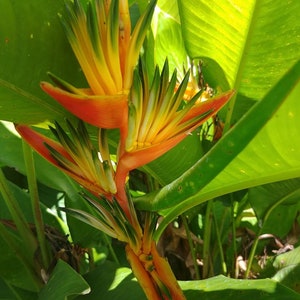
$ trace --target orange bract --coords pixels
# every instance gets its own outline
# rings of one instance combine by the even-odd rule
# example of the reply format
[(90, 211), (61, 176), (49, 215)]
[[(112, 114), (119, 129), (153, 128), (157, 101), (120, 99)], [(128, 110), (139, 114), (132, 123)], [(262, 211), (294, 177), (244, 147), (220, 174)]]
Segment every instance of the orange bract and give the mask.
[(48, 83), (42, 81), (41, 85), (42, 89), (59, 102), (63, 106), (72, 113), (84, 121), (95, 126), (105, 128), (115, 128), (122, 127), (122, 124), (126, 121), (127, 115), (127, 106), (128, 108), (127, 100), (128, 96), (127, 94), (105, 95), (90, 95), (91, 91), (89, 90), (81, 90), (83, 94), (76, 94), (63, 90)]

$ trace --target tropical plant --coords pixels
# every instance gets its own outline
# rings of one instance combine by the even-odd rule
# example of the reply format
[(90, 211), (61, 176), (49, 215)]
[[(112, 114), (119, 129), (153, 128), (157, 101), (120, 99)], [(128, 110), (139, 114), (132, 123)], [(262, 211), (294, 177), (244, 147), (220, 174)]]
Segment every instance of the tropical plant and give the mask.
[[(0, 260), (1, 298), (17, 299), (118, 298), (142, 299), (177, 299), (246, 297), (299, 299), (299, 237), (300, 227), (299, 180), (300, 176), (298, 100), (300, 92), (299, 25), (300, 2), (296, 0), (288, 2), (239, 1), (234, 4), (228, 1), (133, 1), (65, 1), (44, 1), (43, 7), (35, 0), (23, 2), (3, 0), (0, 4), (0, 35), (2, 39), (0, 81), (0, 120), (12, 122), (23, 140), (16, 133), (11, 123), (3, 122), (0, 130), (1, 146), (0, 157), (2, 168), (0, 173), (1, 199), (0, 245), (3, 255)], [(133, 280), (126, 258), (142, 289)], [(48, 84), (47, 73), (54, 84)], [(46, 159), (31, 151), (31, 147)]]

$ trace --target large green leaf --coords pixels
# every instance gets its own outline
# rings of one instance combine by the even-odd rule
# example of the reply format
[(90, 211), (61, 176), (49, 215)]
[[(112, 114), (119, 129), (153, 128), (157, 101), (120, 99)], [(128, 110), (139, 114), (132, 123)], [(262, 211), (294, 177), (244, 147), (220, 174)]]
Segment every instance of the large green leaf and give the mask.
[(199, 281), (181, 282), (181, 286), (185, 293), (188, 299), (199, 299), (199, 298), (207, 300), (228, 299), (249, 299), (253, 298), (262, 300), (269, 299), (286, 299), (284, 300), (293, 299), (299, 299), (299, 294), (296, 293), (272, 280), (267, 279), (257, 280), (244, 280), (232, 279), (221, 275), (208, 279)]
[(124, 297), (127, 299), (145, 299), (144, 294), (129, 268), (119, 268), (113, 263), (108, 261), (101, 265), (91, 272), (85, 275), (84, 277), (90, 286), (91, 288), (91, 293), (83, 296), (80, 296), (76, 299), (83, 299), (90, 300), (99, 299), (100, 294), (102, 299), (124, 299)]
[(291, 178), (299, 177), (300, 173), (300, 142), (297, 137), (299, 133), (300, 121), (297, 117), (300, 113), (300, 107), (298, 104), (298, 96), (300, 92), (300, 84), (298, 84), (281, 107), (267, 124), (236, 158), (210, 183), (201, 190), (196, 196), (199, 199), (210, 199), (220, 195), (250, 187)]
[(277, 256), (273, 264), (274, 267), (279, 270), (272, 279), (273, 279), (300, 293), (300, 247), (298, 247), (293, 250), (289, 252)]
[(68, 299), (68, 296), (73, 295), (81, 295), (86, 294), (90, 292), (90, 288), (89, 286), (82, 276), (69, 266), (68, 264), (61, 260), (59, 260), (49, 280), (45, 286), (44, 286), (39, 295), (39, 299), (48, 300), (64, 300)]
[[(274, 299), (287, 299), (285, 300), (299, 299), (299, 295), (289, 289), (270, 279), (256, 280), (239, 280), (227, 278), (223, 276), (219, 276), (208, 279), (199, 281), (193, 281), (179, 282), (180, 285), (188, 299), (226, 299), (230, 300), (234, 298), (237, 300), (248, 299), (253, 296), (256, 300)], [(80, 296), (76, 299), (89, 299), (91, 300), (98, 299), (100, 294), (103, 299), (110, 299), (119, 300), (124, 299), (125, 294), (127, 299), (135, 300), (146, 299), (139, 285), (128, 268), (116, 268), (116, 266), (108, 262), (96, 268), (93, 272), (86, 275), (85, 278), (92, 288), (92, 292), (88, 295)]]
[(1, 278), (0, 281), (0, 299), (3, 300), (36, 300), (39, 298), (38, 297), (37, 293), (35, 293), (23, 290), (15, 287), (11, 285), (6, 283)]
[(65, 110), (40, 89), (39, 84), (41, 80), (48, 80), (46, 72), (50, 71), (67, 80), (71, 79), (74, 84), (83, 82), (81, 71), (73, 55), (63, 32), (62, 27), (59, 21), (58, 13), (62, 11), (63, 7), (63, 0), (54, 1), (50, 0), (46, 0), (42, 3), (38, 0), (19, 1), (17, 0), (2, 0), (0, 3), (0, 37), (1, 41), (0, 54), (0, 60), (1, 64), (0, 73), (0, 119), (23, 123), (36, 123), (54, 119), (58, 120), (63, 118), (67, 114)]
[(241, 0), (235, 1), (229, 1), (178, 0), (179, 10), (181, 18), (182, 32), (188, 54), (193, 58), (198, 57), (207, 57), (217, 62), (226, 73), (230, 85), (249, 98), (260, 100), (265, 94), (299, 58), (300, 36), (299, 37), (300, 27), (299, 19), (300, 9), (300, 2), (296, 0), (286, 2), (278, 0), (269, 0), (263, 1), (255, 0), (245, 1)]

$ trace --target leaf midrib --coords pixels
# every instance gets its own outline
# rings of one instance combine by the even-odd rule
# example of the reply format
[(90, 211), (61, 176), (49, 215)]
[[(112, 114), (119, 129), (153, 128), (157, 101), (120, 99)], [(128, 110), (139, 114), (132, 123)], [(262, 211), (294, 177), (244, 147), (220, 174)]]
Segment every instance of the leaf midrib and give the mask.
[[(254, 0), (252, 10), (249, 14), (251, 18), (248, 24), (248, 26), (245, 32), (246, 39), (245, 40), (244, 45), (241, 49), (240, 58), (239, 56), (237, 70), (233, 85), (233, 88), (237, 91), (239, 91), (245, 67), (247, 55), (251, 45), (252, 38), (254, 34), (254, 28), (257, 22), (259, 12), (260, 8), (258, 4), (257, 5), (258, 1)], [(236, 101), (237, 95), (235, 95), (229, 103), (226, 114), (225, 121), (224, 129), (223, 130), (224, 134), (229, 130), (232, 122), (232, 116), (234, 108)]]

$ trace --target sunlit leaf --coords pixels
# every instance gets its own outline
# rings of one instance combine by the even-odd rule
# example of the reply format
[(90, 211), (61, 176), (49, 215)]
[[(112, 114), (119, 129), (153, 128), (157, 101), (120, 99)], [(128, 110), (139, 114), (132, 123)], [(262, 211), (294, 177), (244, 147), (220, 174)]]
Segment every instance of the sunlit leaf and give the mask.
[(188, 54), (193, 58), (199, 57), (212, 59), (219, 64), (224, 71), (231, 87), (235, 87), (241, 94), (256, 100), (260, 99), (299, 58), (299, 52), (300, 40), (299, 35), (300, 25), (298, 16), (300, 12), (300, 1), (292, 0), (287, 3), (279, 0), (273, 1), (260, 1), (256, 0), (246, 1), (230, 1), (178, 0), (179, 10), (182, 27), (182, 32)]
[[(232, 299), (241, 300), (253, 297), (258, 300), (273, 299), (284, 299), (295, 300), (299, 298), (298, 294), (292, 291), (273, 280), (268, 279), (258, 280), (239, 280), (227, 278), (223, 276), (219, 276), (208, 279), (199, 281), (193, 281), (179, 282), (187, 299), (191, 300), (200, 298), (207, 300)], [(80, 296), (76, 299), (82, 299), (93, 300), (99, 295), (106, 299), (124, 299), (124, 294), (132, 300), (144, 299), (143, 293), (140, 287), (132, 275), (131, 271), (127, 268), (116, 268), (116, 266), (110, 263), (105, 263), (102, 267), (109, 271), (104, 272), (101, 266), (85, 276), (85, 278), (92, 288), (92, 292), (88, 295), (84, 296)]]
[[(175, 0), (170, 7), (171, 2), (169, 1), (166, 3), (162, 3), (162, 9), (157, 9), (154, 16), (153, 25), (154, 29), (155, 39), (154, 55), (155, 63), (162, 67), (167, 56), (169, 63), (171, 72), (173, 72), (174, 68), (177, 68), (183, 79), (183, 67), (188, 68), (187, 63), (187, 54), (184, 45), (181, 32), (181, 26), (179, 20), (175, 18), (180, 16), (176, 12), (177, 6)], [(172, 9), (171, 13), (175, 14), (175, 16), (168, 14), (168, 12), (163, 10), (164, 9)], [(159, 8), (160, 3), (158, 3)]]

